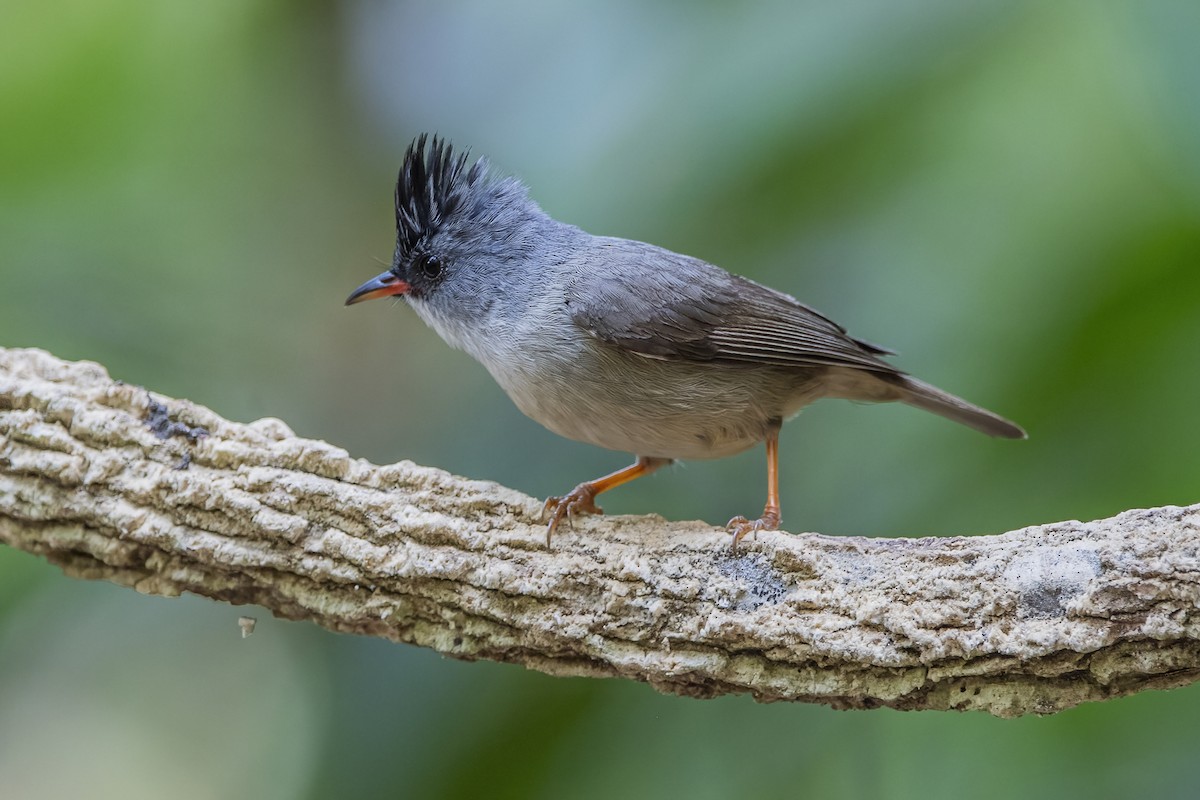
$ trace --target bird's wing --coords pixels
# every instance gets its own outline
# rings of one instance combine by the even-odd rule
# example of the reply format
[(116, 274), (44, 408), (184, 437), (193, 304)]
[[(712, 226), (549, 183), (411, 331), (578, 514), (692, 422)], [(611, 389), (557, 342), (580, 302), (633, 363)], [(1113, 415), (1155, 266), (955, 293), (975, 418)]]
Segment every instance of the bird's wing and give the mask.
[(843, 327), (789, 296), (727, 272), (702, 261), (638, 242), (601, 238), (576, 266), (573, 279), (567, 284), (565, 298), (575, 323), (596, 338), (631, 352), (653, 358), (699, 362), (752, 363), (789, 367), (841, 366), (894, 375), (899, 371), (879, 358), (891, 352), (849, 336)]

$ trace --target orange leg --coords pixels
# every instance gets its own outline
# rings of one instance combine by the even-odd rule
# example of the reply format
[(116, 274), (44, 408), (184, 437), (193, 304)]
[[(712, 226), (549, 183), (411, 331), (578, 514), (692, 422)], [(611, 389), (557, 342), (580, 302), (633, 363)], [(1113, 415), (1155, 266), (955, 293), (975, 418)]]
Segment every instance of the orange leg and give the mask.
[(747, 534), (761, 530), (777, 530), (781, 522), (781, 513), (778, 474), (778, 429), (775, 429), (766, 440), (768, 491), (767, 501), (761, 519), (749, 520), (742, 515), (729, 520), (727, 528), (732, 535), (731, 554), (736, 553), (738, 542)]
[(594, 504), (594, 500), (597, 495), (653, 472), (661, 467), (671, 463), (671, 459), (639, 456), (634, 464), (593, 481), (581, 483), (567, 495), (548, 498), (543, 508), (543, 517), (549, 516), (546, 541), (549, 548), (551, 538), (559, 523), (566, 519), (569, 525), (576, 514), (586, 513), (603, 514), (603, 510)]

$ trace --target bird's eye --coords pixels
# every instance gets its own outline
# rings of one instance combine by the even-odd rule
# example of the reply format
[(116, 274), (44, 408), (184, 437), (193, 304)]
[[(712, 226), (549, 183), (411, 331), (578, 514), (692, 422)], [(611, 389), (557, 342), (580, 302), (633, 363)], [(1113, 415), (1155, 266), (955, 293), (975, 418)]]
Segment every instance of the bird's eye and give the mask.
[(443, 268), (440, 259), (431, 255), (421, 260), (420, 269), (421, 273), (424, 278), (431, 281), (437, 279), (441, 276)]

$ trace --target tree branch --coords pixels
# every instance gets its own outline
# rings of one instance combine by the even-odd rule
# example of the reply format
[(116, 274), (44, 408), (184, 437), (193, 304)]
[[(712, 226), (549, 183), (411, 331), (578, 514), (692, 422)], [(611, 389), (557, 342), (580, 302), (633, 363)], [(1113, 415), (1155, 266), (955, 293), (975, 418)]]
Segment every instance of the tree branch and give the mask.
[(620, 676), (645, 681), (662, 691), (700, 697), (746, 692), (763, 701), (799, 700), (845, 708), (980, 709), (1001, 716), (1053, 712), (1084, 702), (1191, 683), (1200, 672), (1200, 506), (1133, 511), (1097, 523), (1064, 522), (976, 538), (872, 539), (764, 533), (731, 558), (724, 531), (699, 523), (669, 523), (655, 516), (585, 519), (546, 548), (539, 503), (515, 491), (412, 464), (374, 466), (326, 443), (298, 438), (277, 419), (235, 424), (185, 400), (155, 400), (143, 389), (113, 381), (96, 363), (65, 363), (40, 350), (0, 350), (0, 541), (51, 560), (72, 577), (109, 580), (150, 594), (194, 593), (236, 604), (257, 603), (281, 617), (311, 620), (327, 628), (416, 644), (459, 658), (504, 660), (556, 675)]

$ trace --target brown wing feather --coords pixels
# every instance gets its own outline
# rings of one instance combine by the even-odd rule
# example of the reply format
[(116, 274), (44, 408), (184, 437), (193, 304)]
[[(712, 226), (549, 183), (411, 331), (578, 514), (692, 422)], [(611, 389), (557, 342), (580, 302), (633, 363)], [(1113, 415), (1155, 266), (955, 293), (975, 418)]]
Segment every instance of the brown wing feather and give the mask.
[(899, 372), (878, 357), (889, 351), (850, 337), (842, 326), (787, 295), (724, 271), (708, 263), (642, 243), (618, 239), (598, 239), (591, 252), (585, 255), (576, 279), (568, 286), (566, 300), (577, 325), (605, 342), (649, 357), (707, 362), (756, 363), (787, 367), (840, 366), (893, 375)]

